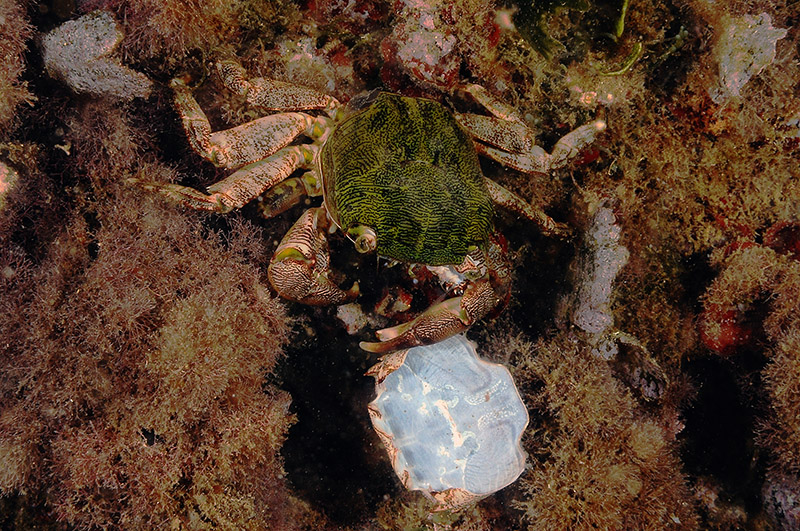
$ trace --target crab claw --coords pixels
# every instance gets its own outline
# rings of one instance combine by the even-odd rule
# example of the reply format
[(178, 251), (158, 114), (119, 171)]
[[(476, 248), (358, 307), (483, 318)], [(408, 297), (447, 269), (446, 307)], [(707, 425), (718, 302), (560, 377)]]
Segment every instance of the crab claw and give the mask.
[(268, 269), (268, 277), (273, 287), (281, 297), (306, 304), (317, 305), (343, 304), (354, 300), (359, 294), (359, 287), (357, 281), (349, 290), (343, 290), (328, 278), (329, 268), (329, 254), (325, 232), (329, 226), (327, 215), (322, 208), (313, 208), (306, 211), (297, 221), (287, 233), (276, 250)]
[(435, 343), (466, 330), (469, 326), (468, 320), (461, 309), (461, 297), (446, 300), (431, 307), (411, 321), (393, 327), (380, 330), (376, 332), (380, 342), (361, 342), (360, 347), (367, 351), (381, 354), (400, 349)]
[(381, 354), (397, 350), (436, 343), (466, 330), (476, 321), (480, 319), (502, 302), (488, 280), (479, 280), (469, 285), (463, 296), (451, 298), (432, 306), (411, 321), (393, 327), (380, 330), (376, 332), (379, 342), (360, 342), (360, 348), (367, 351)]

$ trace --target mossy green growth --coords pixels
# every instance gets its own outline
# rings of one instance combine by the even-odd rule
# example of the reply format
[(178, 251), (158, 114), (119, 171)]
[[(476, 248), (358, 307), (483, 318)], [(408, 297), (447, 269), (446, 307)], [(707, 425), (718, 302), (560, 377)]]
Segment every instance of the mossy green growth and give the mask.
[(438, 265), (461, 263), (469, 250), (484, 243), (492, 232), (493, 206), (471, 138), (457, 123), (449, 109), (435, 101), (381, 93), (368, 108), (348, 118), (339, 125), (322, 149), (320, 165), (325, 182), (325, 201), (334, 220), (344, 231), (362, 224), (373, 229), (377, 237), (376, 252), (380, 255), (402, 261)]
[(657, 528), (696, 529), (698, 524), (685, 478), (681, 473), (676, 452), (675, 437), (670, 421), (676, 414), (671, 397), (649, 408), (638, 402), (615, 376), (611, 365), (595, 357), (587, 347), (565, 332), (532, 343), (515, 336), (505, 337), (500, 345), (505, 355), (510, 352), (517, 360), (513, 370), (533, 419), (538, 419), (543, 429), (531, 431), (524, 445), (532, 459), (530, 471), (518, 481), (521, 492), (514, 505), (523, 512), (522, 521), (530, 529), (652, 529)]

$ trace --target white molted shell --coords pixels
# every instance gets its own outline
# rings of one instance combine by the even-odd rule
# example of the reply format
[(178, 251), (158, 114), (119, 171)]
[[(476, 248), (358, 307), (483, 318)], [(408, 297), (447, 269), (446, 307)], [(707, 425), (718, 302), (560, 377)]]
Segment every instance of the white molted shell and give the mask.
[(462, 336), (456, 336), (436, 344), (415, 348), (392, 355), (369, 372), (377, 377), (377, 398), (368, 406), (374, 427), (386, 446), (396, 472), (406, 487), (413, 490), (421, 490), (438, 500), (441, 508), (449, 508), (492, 494), (516, 480), (524, 469), (526, 455), (520, 444), (521, 436), (529, 421), (528, 414), (508, 370), (504, 366), (479, 359), (472, 343)]

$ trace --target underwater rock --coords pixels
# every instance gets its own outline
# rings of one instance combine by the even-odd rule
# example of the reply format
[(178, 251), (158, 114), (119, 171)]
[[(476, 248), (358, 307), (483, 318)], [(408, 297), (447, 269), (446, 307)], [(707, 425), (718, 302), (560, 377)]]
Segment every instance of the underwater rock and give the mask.
[(128, 100), (138, 97), (148, 97), (153, 84), (146, 76), (121, 65), (118, 58), (110, 57), (123, 37), (123, 34), (112, 15), (104, 11), (95, 11), (75, 20), (67, 21), (42, 38), (43, 58), (47, 69), (51, 76), (62, 79), (77, 93), (88, 93)]
[(789, 256), (792, 259), (800, 261), (800, 222), (792, 220), (784, 220), (776, 223), (771, 226), (764, 235), (763, 242), (767, 247), (771, 248), (780, 254)]
[(731, 97), (739, 96), (740, 90), (748, 83), (752, 76), (758, 75), (763, 69), (774, 61), (776, 50), (776, 42), (786, 36), (788, 30), (772, 27), (770, 14), (762, 13), (757, 16), (748, 15), (730, 20), (714, 48), (714, 55), (719, 67), (718, 85), (707, 88), (714, 103), (722, 104)]
[(377, 397), (369, 406), (369, 412), (375, 429), (385, 445), (395, 471), (406, 488), (421, 491), (438, 502), (437, 510), (454, 508), (487, 496), (514, 482), (524, 470), (526, 455), (520, 444), (520, 438), (529, 421), (528, 414), (508, 370), (504, 366), (479, 359), (472, 343), (459, 334), (437, 344), (392, 353), (367, 373), (375, 376)]
[(443, 17), (447, 3), (437, 0), (432, 2), (400, 2), (399, 15), (401, 22), (395, 25), (393, 31), (381, 44), (381, 50), (385, 63), (384, 68), (386, 77), (392, 66), (399, 66), (400, 70), (409, 74), (417, 81), (430, 86), (450, 89), (458, 79), (461, 58), (457, 53), (458, 39), (454, 32), (453, 25), (444, 22)]

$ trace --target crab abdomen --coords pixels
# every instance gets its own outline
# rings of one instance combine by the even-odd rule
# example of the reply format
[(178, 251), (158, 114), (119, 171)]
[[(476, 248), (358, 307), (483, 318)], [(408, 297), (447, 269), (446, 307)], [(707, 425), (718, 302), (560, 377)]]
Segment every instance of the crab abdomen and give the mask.
[(344, 230), (360, 225), (371, 227), (377, 235), (376, 253), (396, 260), (434, 265), (460, 264), (470, 247), (479, 246), (487, 240), (492, 230), (493, 207), (471, 139), (457, 123), (448, 109), (439, 103), (430, 100), (380, 93), (369, 107), (341, 122), (322, 148), (320, 166), (325, 184), (325, 202), (335, 222)]

